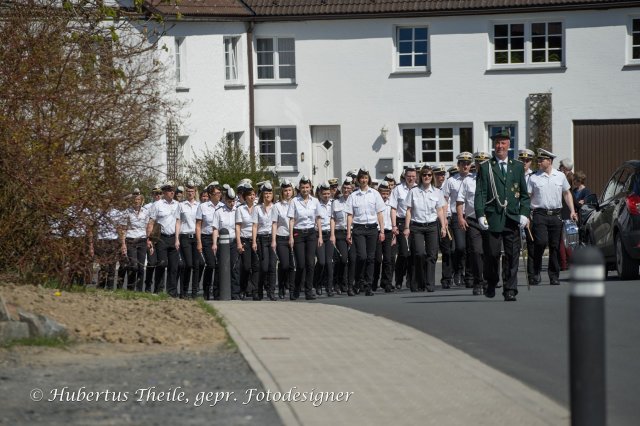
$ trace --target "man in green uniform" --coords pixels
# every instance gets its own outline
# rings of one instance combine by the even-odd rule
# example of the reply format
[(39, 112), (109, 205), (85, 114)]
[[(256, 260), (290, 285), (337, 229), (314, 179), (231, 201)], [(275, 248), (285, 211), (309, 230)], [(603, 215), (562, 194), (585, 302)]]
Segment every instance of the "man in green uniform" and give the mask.
[(507, 128), (492, 137), (494, 144), (494, 156), (488, 161), (481, 164), (478, 170), (477, 185), (475, 196), (475, 210), (478, 222), (483, 229), (488, 231), (483, 239), (484, 262), (484, 272), (488, 287), (485, 296), (491, 298), (495, 296), (495, 289), (499, 279), (499, 263), (502, 245), (504, 245), (506, 271), (503, 275), (503, 295), (505, 301), (515, 301), (517, 293), (517, 273), (521, 241), (518, 227), (528, 225), (530, 210), (530, 200), (525, 179), (523, 164), (516, 160), (509, 159), (510, 133)]

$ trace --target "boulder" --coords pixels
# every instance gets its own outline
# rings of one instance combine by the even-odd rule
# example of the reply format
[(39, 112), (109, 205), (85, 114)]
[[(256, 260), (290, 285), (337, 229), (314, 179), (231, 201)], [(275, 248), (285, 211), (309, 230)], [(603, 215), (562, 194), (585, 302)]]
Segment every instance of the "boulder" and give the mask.
[(23, 322), (11, 321), (4, 321), (0, 323), (0, 343), (10, 342), (11, 340), (24, 339), (29, 337), (29, 325)]
[(11, 321), (11, 318), (4, 299), (0, 294), (0, 321)]
[(46, 316), (42, 315), (37, 315), (32, 313), (19, 310), (18, 314), (21, 322), (26, 323), (28, 326), (31, 337), (60, 337), (64, 338), (68, 336), (68, 332), (65, 326)]

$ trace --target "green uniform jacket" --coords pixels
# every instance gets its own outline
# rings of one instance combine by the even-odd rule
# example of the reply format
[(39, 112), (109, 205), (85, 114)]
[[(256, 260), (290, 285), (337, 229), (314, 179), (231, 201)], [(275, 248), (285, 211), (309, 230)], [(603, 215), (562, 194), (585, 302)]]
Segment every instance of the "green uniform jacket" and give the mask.
[[(507, 216), (516, 222), (520, 222), (520, 215), (530, 217), (530, 199), (527, 189), (523, 164), (517, 160), (508, 159), (506, 178), (503, 177), (497, 159), (493, 157), (480, 165), (477, 178), (474, 205), (477, 218), (485, 216), (488, 222), (490, 232), (503, 232)], [(503, 209), (494, 198), (489, 173), (493, 173), (496, 190), (500, 204), (507, 201), (507, 206)]]

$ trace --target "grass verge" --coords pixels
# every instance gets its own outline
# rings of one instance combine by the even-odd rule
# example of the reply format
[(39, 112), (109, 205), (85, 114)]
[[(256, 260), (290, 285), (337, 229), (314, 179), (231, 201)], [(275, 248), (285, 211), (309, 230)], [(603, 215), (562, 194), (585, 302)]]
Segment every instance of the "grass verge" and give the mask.
[(237, 345), (233, 339), (232, 339), (227, 330), (227, 326), (224, 318), (220, 315), (216, 309), (201, 298), (198, 298), (196, 301), (199, 306), (206, 312), (215, 318), (218, 323), (224, 328), (226, 337), (226, 341), (225, 343), (226, 347), (230, 349), (237, 350)]
[(67, 338), (55, 337), (35, 337), (33, 338), (17, 339), (6, 342), (1, 344), (0, 347), (5, 348), (11, 348), (15, 346), (36, 346), (56, 348), (60, 348), (65, 349), (73, 343)]

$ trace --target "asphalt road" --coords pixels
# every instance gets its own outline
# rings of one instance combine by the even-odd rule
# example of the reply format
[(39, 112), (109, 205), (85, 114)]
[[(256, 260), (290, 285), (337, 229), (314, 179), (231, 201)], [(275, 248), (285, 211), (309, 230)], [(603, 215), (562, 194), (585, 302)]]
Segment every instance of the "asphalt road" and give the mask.
[[(373, 297), (358, 296), (354, 297), (338, 296), (332, 298), (320, 297), (317, 302), (344, 306), (381, 316), (413, 327), (438, 338), (493, 367), (522, 381), (569, 408), (569, 400), (568, 273), (563, 271), (560, 286), (549, 286), (543, 274), (543, 284), (527, 290), (526, 284), (519, 286), (518, 302), (504, 302), (499, 289), (494, 299), (471, 295), (471, 289), (461, 288), (442, 290), (439, 286), (434, 293), (412, 293), (406, 290), (390, 294), (378, 293)], [(607, 405), (608, 425), (637, 425), (640, 418), (640, 405), (637, 398), (640, 386), (640, 281), (619, 282), (613, 273), (613, 277), (607, 280), (605, 308), (606, 322)], [(523, 275), (518, 279), (521, 284), (527, 283)], [(437, 278), (441, 274), (438, 263)]]

